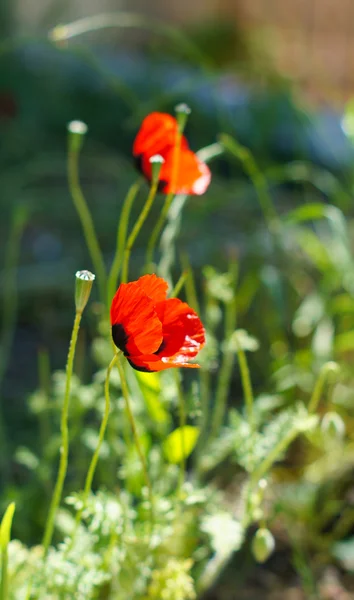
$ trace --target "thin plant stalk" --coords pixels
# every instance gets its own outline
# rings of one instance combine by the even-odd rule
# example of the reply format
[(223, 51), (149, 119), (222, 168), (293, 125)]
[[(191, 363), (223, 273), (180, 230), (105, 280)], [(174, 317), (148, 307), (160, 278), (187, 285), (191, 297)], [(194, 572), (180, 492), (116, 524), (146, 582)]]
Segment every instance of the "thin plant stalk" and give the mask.
[(125, 244), (126, 244), (126, 240), (130, 214), (132, 206), (141, 186), (142, 180), (139, 178), (130, 188), (125, 198), (120, 217), (117, 232), (116, 250), (115, 253), (108, 279), (107, 287), (108, 291), (108, 296), (107, 300), (109, 306), (114, 295), (118, 281), (119, 274), (122, 263)]
[(246, 356), (245, 352), (236, 341), (237, 347), (237, 353), (240, 371), (242, 387), (246, 406), (246, 410), (247, 418), (250, 428), (250, 429), (253, 434), (255, 429), (254, 414), (254, 399), (251, 380), (250, 373)]
[(149, 213), (155, 198), (158, 188), (158, 179), (157, 179), (151, 183), (150, 190), (143, 208), (134, 226), (132, 231), (129, 236), (125, 247), (123, 259), (122, 274), (121, 279), (123, 283), (127, 283), (130, 256), (133, 245), (147, 217)]
[(185, 437), (186, 414), (184, 393), (182, 387), (181, 381), (180, 374), (176, 368), (174, 374), (177, 392), (178, 399), (179, 417), (179, 425), (181, 437), (181, 453), (182, 457), (180, 465), (179, 478), (179, 491), (181, 495), (184, 480), (185, 478), (186, 466)]
[(100, 428), (97, 445), (91, 460), (86, 477), (84, 488), (82, 503), (81, 507), (76, 516), (75, 527), (73, 538), (74, 538), (78, 527), (81, 521), (83, 511), (86, 507), (87, 501), (92, 487), (92, 483), (98, 461), (108, 422), (110, 409), (110, 402), (109, 385), (111, 372), (115, 364), (119, 363), (119, 352), (112, 359), (107, 369), (104, 388), (105, 401), (105, 405), (103, 417)]
[(197, 295), (196, 286), (193, 270), (190, 263), (188, 255), (185, 253), (181, 253), (181, 260), (182, 266), (184, 270), (188, 275), (185, 282), (185, 288), (187, 300), (188, 304), (200, 315), (200, 307)]
[(86, 243), (97, 279), (101, 301), (105, 304), (106, 296), (106, 272), (104, 260), (95, 229), (92, 217), (80, 184), (79, 173), (79, 159), (81, 144), (75, 142), (72, 138), (73, 134), (69, 134), (68, 155), (68, 181), (70, 193), (81, 223)]
[(71, 384), (76, 346), (80, 325), (82, 315), (82, 311), (76, 311), (69, 349), (66, 370), (66, 380), (63, 405), (61, 416), (61, 443), (59, 468), (56, 482), (49, 510), (42, 544), (44, 548), (44, 556), (46, 556), (52, 540), (56, 513), (60, 503), (65, 479), (67, 470), (69, 449), (69, 441), (68, 418)]
[(312, 395), (309, 402), (308, 409), (309, 413), (314, 413), (317, 409), (319, 403), (321, 399), (326, 381), (330, 374), (336, 374), (339, 372), (339, 368), (338, 364), (332, 361), (330, 361), (324, 364), (320, 372), (313, 391)]
[[(205, 442), (207, 438), (207, 432), (209, 424), (210, 412), (210, 395), (212, 382), (211, 375), (211, 371), (208, 369), (200, 369), (200, 409), (199, 426), (200, 430), (198, 442), (195, 455), (197, 468), (199, 464), (199, 460), (202, 455)], [(206, 313), (205, 322), (206, 330), (213, 335), (215, 332), (215, 328), (208, 317), (210, 311), (208, 309), (211, 305), (213, 301), (207, 289), (205, 290), (206, 300)]]
[[(19, 206), (14, 213), (13, 219), (5, 252), (4, 276), (3, 287), (3, 301), (2, 318), (0, 340), (0, 393), (8, 364), (15, 331), (18, 299), (18, 295), (16, 281), (16, 269), (19, 260), (20, 246), (23, 233), (27, 220), (27, 212), (23, 206)], [(7, 436), (3, 413), (3, 405), (1, 402), (0, 417), (0, 463), (3, 479), (7, 479), (9, 472), (9, 462), (7, 458), (8, 451), (7, 446)]]
[(182, 273), (171, 292), (170, 297), (173, 298), (178, 297), (186, 281), (189, 276), (189, 272), (186, 270), (182, 272)]
[(117, 364), (120, 377), (123, 396), (125, 403), (126, 411), (129, 422), (138, 454), (142, 467), (149, 496), (151, 519), (151, 527), (153, 526), (155, 518), (154, 515), (154, 502), (152, 486), (148, 472), (147, 464), (138, 434), (134, 416), (131, 407), (128, 387), (123, 366), (118, 359)]
[(154, 252), (158, 238), (161, 232), (170, 207), (176, 192), (175, 192), (177, 181), (180, 158), (180, 154), (182, 135), (182, 131), (178, 128), (174, 150), (172, 170), (171, 185), (172, 191), (167, 194), (162, 210), (148, 242), (146, 264), (147, 262), (147, 269), (151, 269), (153, 262)]
[[(211, 437), (215, 437), (218, 433), (223, 424), (226, 410), (226, 404), (231, 378), (234, 361), (234, 350), (226, 346), (224, 352), (217, 384), (214, 411), (212, 416)], [(224, 339), (227, 345), (236, 327), (237, 315), (237, 308), (236, 285), (238, 270), (238, 266), (236, 261), (232, 261), (229, 271), (231, 276), (231, 283), (234, 289), (234, 294), (232, 300), (226, 305), (225, 314)]]
[(268, 183), (262, 172), (259, 168), (252, 154), (249, 149), (242, 145), (234, 138), (226, 134), (221, 134), (220, 139), (223, 146), (240, 161), (245, 171), (248, 175), (253, 184), (256, 191), (260, 206), (269, 229), (273, 233), (277, 232), (280, 224), (278, 214), (276, 210), (271, 196), (268, 189)]

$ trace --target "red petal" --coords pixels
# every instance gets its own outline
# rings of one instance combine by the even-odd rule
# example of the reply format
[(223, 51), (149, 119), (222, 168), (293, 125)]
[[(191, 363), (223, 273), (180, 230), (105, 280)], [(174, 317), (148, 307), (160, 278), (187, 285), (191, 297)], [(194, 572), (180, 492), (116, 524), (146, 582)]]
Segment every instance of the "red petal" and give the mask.
[(182, 367), (187, 368), (199, 368), (199, 364), (186, 362), (180, 357), (175, 357), (167, 358), (163, 360), (159, 359), (156, 355), (152, 354), (153, 355), (148, 355), (132, 356), (128, 358), (129, 362), (134, 369), (147, 372), (156, 372), (164, 370), (171, 368), (178, 368)]
[(117, 346), (127, 355), (148, 354), (156, 352), (162, 343), (162, 324), (158, 317), (154, 308), (154, 302), (150, 299), (136, 282), (132, 282), (127, 284), (121, 284), (116, 293), (113, 299), (111, 307), (111, 321), (112, 327), (117, 326), (123, 329), (123, 334), (119, 331), (119, 337), (123, 337), (123, 342)]
[(176, 298), (159, 303), (156, 307), (156, 312), (162, 324), (163, 330), (163, 340), (161, 348), (156, 353), (158, 357), (169, 358), (174, 358), (179, 357), (177, 360), (185, 361), (196, 356), (205, 343), (205, 330), (197, 314), (187, 304)]
[[(172, 192), (176, 194), (201, 195), (206, 191), (210, 183), (211, 175), (209, 168), (204, 162), (200, 160), (196, 154), (187, 148), (181, 148), (178, 161), (178, 169), (175, 183), (173, 182), (174, 174), (174, 163), (175, 149), (171, 147), (159, 153), (163, 156), (165, 161), (162, 166), (160, 173), (161, 192), (168, 193)], [(143, 155), (141, 163), (141, 168), (145, 176), (150, 180), (152, 172), (149, 157)]]
[(168, 148), (175, 145), (178, 131), (178, 125), (176, 119), (170, 115), (166, 113), (153, 112), (144, 119), (134, 142), (133, 149), (133, 156), (139, 156), (143, 155), (148, 158), (156, 154), (161, 154)]
[(168, 284), (163, 278), (159, 277), (154, 274), (148, 274), (139, 278), (136, 283), (140, 288), (155, 304), (165, 300), (167, 295)]

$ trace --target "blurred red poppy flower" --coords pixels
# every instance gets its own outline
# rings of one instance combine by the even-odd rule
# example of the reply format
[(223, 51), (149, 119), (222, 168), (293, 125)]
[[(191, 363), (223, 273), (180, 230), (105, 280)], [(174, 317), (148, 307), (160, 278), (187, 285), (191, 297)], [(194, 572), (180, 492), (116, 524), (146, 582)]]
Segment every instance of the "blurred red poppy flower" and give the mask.
[(176, 298), (167, 298), (167, 284), (165, 280), (153, 274), (141, 277), (136, 281), (120, 285), (112, 301), (111, 312), (112, 338), (115, 344), (124, 354), (133, 368), (140, 371), (151, 372), (159, 371), (173, 367), (200, 367), (196, 364), (192, 364), (188, 361), (195, 357), (205, 343), (205, 333), (204, 328), (198, 316), (187, 304)]
[(153, 112), (144, 119), (133, 144), (133, 154), (137, 161), (139, 169), (150, 182), (152, 177), (151, 157), (155, 155), (161, 155), (164, 160), (160, 173), (159, 189), (164, 193), (172, 192), (177, 194), (200, 195), (204, 193), (208, 187), (211, 179), (211, 174), (208, 167), (195, 153), (190, 150), (185, 136), (181, 136), (179, 155), (177, 159), (177, 171), (175, 175), (174, 170), (175, 151), (178, 132), (178, 124), (176, 118), (166, 113)]

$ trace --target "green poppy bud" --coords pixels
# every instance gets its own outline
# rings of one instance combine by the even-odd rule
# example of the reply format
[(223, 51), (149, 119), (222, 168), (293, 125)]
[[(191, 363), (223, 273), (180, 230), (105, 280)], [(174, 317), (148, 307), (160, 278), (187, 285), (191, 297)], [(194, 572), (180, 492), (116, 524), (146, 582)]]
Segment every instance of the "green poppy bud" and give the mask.
[(252, 541), (252, 552), (257, 562), (262, 563), (266, 561), (272, 553), (275, 547), (275, 542), (274, 538), (272, 534), (268, 529), (264, 528), (257, 529), (257, 531)]
[(80, 150), (84, 139), (85, 134), (86, 134), (88, 129), (87, 125), (83, 122), (78, 120), (75, 120), (68, 123), (67, 128), (69, 135), (69, 145), (72, 151), (76, 152)]
[(82, 313), (88, 301), (90, 295), (93, 282), (95, 278), (94, 274), (87, 270), (83, 270), (76, 273), (75, 296), (75, 301), (76, 311)]
[(155, 184), (159, 181), (160, 177), (161, 168), (164, 163), (164, 159), (161, 155), (157, 154), (148, 159), (151, 165), (152, 175), (152, 182)]
[(186, 104), (184, 103), (180, 103), (175, 107), (176, 117), (177, 120), (179, 133), (183, 134), (187, 120), (188, 117), (191, 112), (191, 111), (190, 107)]

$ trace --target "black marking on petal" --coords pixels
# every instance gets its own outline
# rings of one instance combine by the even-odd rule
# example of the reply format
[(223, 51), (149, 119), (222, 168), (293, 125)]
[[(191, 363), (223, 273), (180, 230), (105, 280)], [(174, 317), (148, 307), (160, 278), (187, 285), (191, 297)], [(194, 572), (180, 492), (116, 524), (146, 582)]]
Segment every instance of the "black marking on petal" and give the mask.
[(160, 179), (158, 183), (158, 191), (164, 193), (166, 188), (168, 184), (168, 181)]
[(128, 336), (125, 331), (122, 325), (120, 324), (116, 324), (112, 325), (112, 337), (115, 344), (125, 355), (126, 353), (126, 347), (128, 340)]
[(155, 355), (158, 355), (163, 352), (163, 351), (166, 346), (166, 341), (163, 339), (157, 351), (154, 352)]
[(131, 366), (136, 370), (142, 372), (155, 372), (154, 370), (150, 369), (147, 367), (138, 366), (133, 363), (128, 357), (127, 359)]

